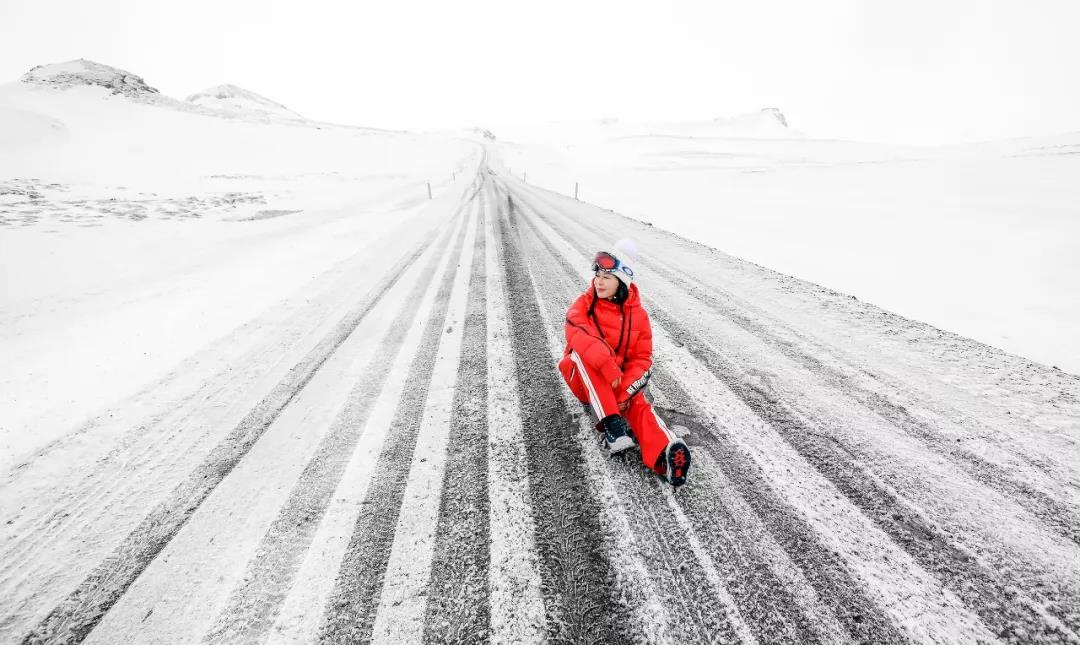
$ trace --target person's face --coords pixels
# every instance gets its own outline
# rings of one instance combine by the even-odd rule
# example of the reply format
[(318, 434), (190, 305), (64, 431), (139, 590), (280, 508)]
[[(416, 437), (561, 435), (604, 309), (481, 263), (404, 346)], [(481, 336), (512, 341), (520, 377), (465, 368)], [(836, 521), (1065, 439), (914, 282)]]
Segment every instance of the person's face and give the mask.
[(600, 298), (607, 299), (612, 297), (617, 293), (618, 287), (618, 279), (612, 273), (601, 271), (597, 271), (593, 280), (597, 294)]

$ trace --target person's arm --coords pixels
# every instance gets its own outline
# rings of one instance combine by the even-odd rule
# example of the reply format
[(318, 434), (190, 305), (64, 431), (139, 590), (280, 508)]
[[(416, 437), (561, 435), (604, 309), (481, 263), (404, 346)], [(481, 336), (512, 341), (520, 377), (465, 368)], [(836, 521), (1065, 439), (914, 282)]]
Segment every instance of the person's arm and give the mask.
[(648, 316), (644, 309), (639, 309), (641, 315), (634, 318), (634, 325), (642, 332), (636, 342), (630, 346), (624, 366), (622, 379), (619, 386), (618, 398), (619, 402), (627, 401), (643, 389), (650, 378), (652, 362), (652, 337), (651, 324)]
[(613, 351), (605, 341), (598, 336), (599, 332), (588, 315), (587, 297), (583, 294), (571, 306), (567, 313), (565, 328), (567, 345), (580, 356), (585, 365), (599, 371), (607, 383), (612, 383), (622, 375), (615, 358)]

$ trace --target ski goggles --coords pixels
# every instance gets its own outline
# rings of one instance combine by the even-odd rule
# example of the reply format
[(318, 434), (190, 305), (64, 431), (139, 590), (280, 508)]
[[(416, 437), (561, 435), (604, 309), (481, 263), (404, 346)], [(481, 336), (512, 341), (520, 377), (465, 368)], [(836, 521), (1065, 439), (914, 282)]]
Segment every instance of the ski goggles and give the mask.
[(592, 267), (594, 272), (601, 271), (609, 273), (617, 271), (621, 271), (631, 278), (633, 277), (633, 271), (622, 263), (617, 257), (607, 252), (601, 251), (596, 254)]

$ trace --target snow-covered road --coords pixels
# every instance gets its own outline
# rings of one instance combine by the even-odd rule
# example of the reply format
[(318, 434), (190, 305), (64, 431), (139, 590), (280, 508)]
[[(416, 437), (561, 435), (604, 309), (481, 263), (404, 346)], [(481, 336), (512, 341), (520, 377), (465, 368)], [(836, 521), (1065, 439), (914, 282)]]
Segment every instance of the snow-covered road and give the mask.
[[(530, 186), (506, 173), (494, 152), (484, 155), (458, 201), (432, 202), (435, 210), (397, 233), (390, 263), (358, 282), (364, 254), (343, 261), (312, 283), (307, 307), (270, 310), (184, 364), (190, 373), (172, 374), (129, 402), (130, 429), (99, 442), (63, 441), (21, 464), (0, 482), (0, 640), (7, 642), (564, 642), (568, 643), (849, 642), (1080, 642), (1080, 379), (744, 261), (599, 208)], [(556, 372), (565, 308), (587, 284), (589, 257), (622, 237), (649, 251), (634, 268), (654, 325), (656, 361), (651, 389), (661, 415), (684, 435), (695, 455), (688, 485), (674, 492), (632, 457), (611, 459)]]

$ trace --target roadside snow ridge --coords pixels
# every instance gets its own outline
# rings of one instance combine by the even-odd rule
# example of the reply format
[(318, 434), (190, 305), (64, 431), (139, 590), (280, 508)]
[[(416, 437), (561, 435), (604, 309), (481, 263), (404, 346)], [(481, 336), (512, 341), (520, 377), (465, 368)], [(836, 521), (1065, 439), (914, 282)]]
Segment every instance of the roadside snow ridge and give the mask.
[(22, 76), (22, 82), (37, 85), (67, 88), (84, 85), (99, 86), (109, 89), (112, 93), (130, 96), (143, 96), (151, 94), (159, 94), (158, 90), (146, 84), (143, 78), (126, 71), (85, 59), (76, 59), (68, 62), (37, 66)]
[(186, 99), (188, 103), (235, 113), (255, 113), (274, 115), (298, 119), (306, 118), (290, 110), (284, 106), (256, 93), (231, 84), (225, 84), (206, 89), (190, 96)]

